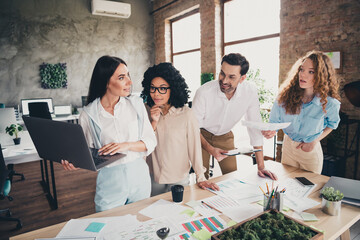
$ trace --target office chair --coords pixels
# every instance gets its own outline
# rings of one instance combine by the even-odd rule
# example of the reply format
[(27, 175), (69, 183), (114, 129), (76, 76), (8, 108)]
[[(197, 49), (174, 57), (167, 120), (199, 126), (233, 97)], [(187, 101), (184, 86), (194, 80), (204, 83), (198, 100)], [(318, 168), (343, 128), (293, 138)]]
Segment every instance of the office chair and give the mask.
[(35, 117), (48, 119), (52, 120), (52, 119), (48, 106), (49, 105), (45, 102), (34, 102), (28, 104), (29, 112), (29, 116), (31, 117)]
[[(8, 170), (5, 164), (5, 161), (3, 156), (2, 151), (0, 151), (0, 171), (1, 175), (0, 180), (0, 199), (2, 200), (6, 198), (6, 196), (10, 202), (14, 199), (9, 195), (9, 193), (11, 189), (11, 184), (10, 177), (13, 171), (12, 170)], [(0, 221), (13, 221), (17, 222), (16, 230), (22, 228), (22, 224), (20, 219), (11, 217), (12, 213), (11, 214), (10, 209), (6, 208), (8, 209), (0, 209), (1, 214), (5, 213), (5, 216), (0, 216)], [(0, 149), (1, 149), (1, 145), (0, 144)]]

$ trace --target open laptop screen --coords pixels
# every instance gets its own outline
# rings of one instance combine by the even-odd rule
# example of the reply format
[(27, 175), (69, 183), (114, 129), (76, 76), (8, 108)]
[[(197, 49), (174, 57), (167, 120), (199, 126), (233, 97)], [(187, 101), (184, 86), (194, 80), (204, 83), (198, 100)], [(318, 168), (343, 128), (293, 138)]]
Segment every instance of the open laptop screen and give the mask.
[(21, 102), (22, 115), (29, 115), (29, 110), (28, 105), (29, 103), (38, 102), (47, 102), (48, 104), (49, 112), (52, 113), (53, 113), (53, 105), (52, 98), (35, 98), (31, 99), (22, 99)]

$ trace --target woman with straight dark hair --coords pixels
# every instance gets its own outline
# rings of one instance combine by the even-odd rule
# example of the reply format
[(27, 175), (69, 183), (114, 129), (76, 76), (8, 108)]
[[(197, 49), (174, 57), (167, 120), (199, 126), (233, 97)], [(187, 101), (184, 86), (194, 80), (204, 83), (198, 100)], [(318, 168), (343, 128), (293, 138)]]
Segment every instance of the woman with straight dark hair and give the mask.
[(195, 172), (198, 186), (202, 189), (211, 188), (215, 190), (219, 190), (218, 186), (214, 183), (207, 181), (204, 175), (205, 168), (203, 167), (201, 151), (200, 132), (196, 118), (192, 111), (186, 104), (188, 102), (189, 92), (188, 87), (185, 80), (177, 69), (170, 63), (161, 63), (149, 68), (144, 74), (144, 78), (142, 82), (143, 90), (141, 95), (147, 102), (147, 107), (151, 123), (156, 135), (158, 144), (148, 161), (152, 174), (152, 196), (169, 191), (172, 186), (177, 184), (184, 185), (189, 185), (189, 171), (192, 165)]
[[(96, 212), (103, 211), (150, 197), (151, 185), (149, 170), (144, 158), (152, 152), (156, 145), (156, 139), (154, 133), (147, 116), (146, 110), (140, 97), (130, 96), (132, 83), (126, 63), (120, 58), (109, 56), (104, 56), (99, 58), (94, 68), (89, 89), (88, 102), (80, 116), (79, 121), (84, 131), (89, 147), (99, 149), (99, 154), (108, 155), (112, 155), (118, 153), (125, 153), (126, 157), (120, 159), (101, 169), (98, 173), (96, 187), (95, 202)], [(77, 168), (67, 161), (63, 159), (62, 164), (66, 170), (76, 170)]]

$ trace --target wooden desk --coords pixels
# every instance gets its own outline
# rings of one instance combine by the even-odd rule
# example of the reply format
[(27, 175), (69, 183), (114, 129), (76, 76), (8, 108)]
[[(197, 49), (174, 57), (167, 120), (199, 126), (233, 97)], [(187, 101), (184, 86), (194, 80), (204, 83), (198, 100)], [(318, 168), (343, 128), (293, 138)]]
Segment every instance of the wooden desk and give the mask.
[[(360, 219), (360, 208), (344, 204), (342, 206), (341, 215), (337, 216), (329, 216), (321, 211), (321, 204), (315, 207), (306, 211), (307, 212), (315, 214), (320, 220), (316, 222), (306, 223), (305, 224), (314, 226), (325, 231), (324, 239), (329, 240), (335, 239), (341, 235), (341, 239), (350, 239), (349, 228)], [(271, 161), (266, 161), (266, 167), (276, 173), (280, 179), (291, 177), (302, 176), (306, 177), (317, 185), (313, 192), (309, 197), (321, 203), (319, 196), (319, 192), (323, 185), (328, 181), (329, 177), (324, 176), (298, 169), (275, 162)], [(171, 192), (153, 197), (134, 203), (116, 208), (106, 211), (89, 215), (83, 218), (91, 218), (115, 216), (120, 216), (128, 214), (132, 214), (137, 215), (138, 220), (142, 221), (149, 220), (149, 218), (137, 213), (142, 209), (160, 199), (163, 199), (171, 201)], [(55, 237), (66, 223), (65, 222), (33, 231), (9, 238), (12, 240), (22, 239), (21, 240), (41, 238), (48, 238)], [(199, 189), (196, 185), (185, 187), (183, 203), (192, 200), (198, 200), (209, 197), (214, 195), (211, 192)], [(250, 172), (242, 173), (238, 171), (212, 179), (216, 182), (224, 180), (237, 176), (242, 177)], [(256, 174), (256, 166), (254, 166), (253, 173)]]

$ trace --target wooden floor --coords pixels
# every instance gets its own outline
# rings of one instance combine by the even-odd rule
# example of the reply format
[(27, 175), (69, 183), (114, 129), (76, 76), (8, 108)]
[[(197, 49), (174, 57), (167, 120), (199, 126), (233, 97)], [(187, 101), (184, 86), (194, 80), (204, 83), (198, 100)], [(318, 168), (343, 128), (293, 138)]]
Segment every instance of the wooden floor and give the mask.
[(95, 192), (96, 173), (85, 170), (79, 170), (75, 172), (68, 172), (62, 169), (61, 164), (54, 163), (59, 208), (56, 210), (51, 210), (46, 197), (39, 182), (41, 178), (40, 166), (39, 162), (26, 163), (15, 165), (15, 171), (25, 174), (25, 181), (16, 181), (20, 178), (15, 175), (10, 194), (13, 198), (11, 202), (6, 199), (0, 200), (0, 209), (9, 208), (14, 217), (19, 217), (24, 225), (21, 230), (13, 230), (17, 223), (5, 222), (0, 222), (0, 240), (7, 239), (11, 236), (41, 228), (68, 220), (72, 218), (76, 218), (94, 213), (95, 209), (93, 200)]

